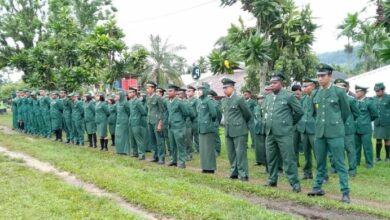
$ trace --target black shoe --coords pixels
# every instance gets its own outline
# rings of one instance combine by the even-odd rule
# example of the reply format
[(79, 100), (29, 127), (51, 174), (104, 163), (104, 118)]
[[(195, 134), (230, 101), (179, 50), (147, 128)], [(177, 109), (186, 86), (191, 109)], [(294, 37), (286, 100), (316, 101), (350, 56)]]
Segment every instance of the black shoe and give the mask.
[(268, 182), (263, 185), (263, 186), (268, 187), (277, 187), (277, 183)]
[(381, 158), (376, 158), (377, 163), (378, 162), (381, 161)]
[(292, 189), (292, 191), (296, 193), (300, 193), (301, 192), (301, 188), (299, 184), (295, 184)]
[(238, 179), (238, 176), (236, 175), (231, 175), (230, 174), (229, 179)]
[(173, 162), (171, 162), (167, 165), (170, 166), (177, 166), (177, 163)]
[(186, 167), (186, 165), (184, 164), (180, 164), (179, 163), (178, 168), (183, 169), (187, 168)]
[(240, 177), (239, 180), (244, 182), (248, 182), (249, 181), (249, 177), (245, 176), (246, 177)]
[(312, 174), (308, 174), (306, 175), (305, 175), (300, 179), (304, 180), (313, 179), (313, 175)]
[(158, 161), (158, 159), (154, 159), (149, 162), (153, 162), (157, 163)]
[(344, 203), (345, 203), (349, 204), (350, 202), (349, 192), (344, 192), (346, 193), (343, 193), (341, 201)]
[(68, 140), (67, 139), (66, 144), (69, 144), (70, 142), (70, 140)]
[(325, 176), (327, 177), (324, 177), (323, 182), (323, 184), (325, 184), (329, 182), (329, 176)]
[(157, 164), (162, 165), (166, 164), (165, 163), (165, 161), (163, 160), (159, 160), (157, 163)]
[(202, 173), (213, 174), (216, 172), (213, 170), (202, 170)]
[(313, 190), (306, 195), (311, 196), (321, 196), (325, 195), (325, 193), (322, 189), (314, 188), (313, 189)]

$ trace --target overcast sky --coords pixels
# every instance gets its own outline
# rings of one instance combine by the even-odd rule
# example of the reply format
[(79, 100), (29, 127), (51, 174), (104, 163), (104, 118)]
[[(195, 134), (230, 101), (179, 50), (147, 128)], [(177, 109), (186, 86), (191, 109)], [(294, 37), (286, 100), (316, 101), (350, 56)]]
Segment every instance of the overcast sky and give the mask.
[[(216, 40), (225, 34), (231, 23), (237, 23), (239, 16), (242, 16), (246, 24), (250, 25), (254, 24), (254, 20), (251, 15), (242, 11), (239, 3), (231, 7), (220, 8), (220, 0), (114, 0), (114, 5), (118, 8), (117, 18), (118, 24), (124, 31), (126, 35), (126, 43), (130, 46), (134, 44), (140, 44), (149, 45), (149, 34), (158, 34), (164, 38), (168, 38), (172, 44), (182, 44), (188, 48), (181, 53), (190, 63), (194, 62), (199, 56), (207, 56), (210, 52)], [(316, 41), (313, 46), (314, 51), (318, 53), (343, 49), (343, 45), (346, 43), (346, 39), (337, 39), (338, 34), (336, 27), (345, 17), (347, 13), (351, 13), (359, 11), (367, 5), (368, 0), (295, 0), (297, 6), (301, 7), (306, 4), (310, 4), (312, 8), (316, 23), (321, 26), (315, 33)], [(369, 13), (374, 14), (375, 7), (369, 7)]]

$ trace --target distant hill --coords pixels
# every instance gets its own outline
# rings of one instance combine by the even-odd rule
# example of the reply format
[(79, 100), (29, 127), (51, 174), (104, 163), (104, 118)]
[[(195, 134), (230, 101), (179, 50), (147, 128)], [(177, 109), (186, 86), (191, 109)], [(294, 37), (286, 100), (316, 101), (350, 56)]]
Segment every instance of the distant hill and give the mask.
[(354, 48), (353, 53), (350, 55), (344, 52), (344, 50), (342, 50), (330, 52), (321, 53), (317, 55), (321, 63), (324, 63), (332, 65), (338, 65), (348, 67), (349, 63), (349, 56), (351, 56), (351, 67), (352, 69), (356, 67), (357, 64), (361, 61), (357, 56), (357, 52), (358, 48)]

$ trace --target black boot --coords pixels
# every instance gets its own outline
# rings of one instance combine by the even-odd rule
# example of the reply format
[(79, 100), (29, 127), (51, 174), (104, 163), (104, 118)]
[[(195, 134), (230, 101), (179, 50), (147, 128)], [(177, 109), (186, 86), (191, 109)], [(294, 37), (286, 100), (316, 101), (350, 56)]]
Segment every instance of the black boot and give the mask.
[(380, 153), (381, 155), (382, 144), (382, 140), (378, 140), (377, 138), (376, 147), (376, 160), (379, 161), (381, 160)]
[(108, 151), (108, 139), (104, 139), (104, 145), (105, 149), (103, 150)]
[(92, 141), (93, 143), (92, 138), (92, 134), (88, 134), (89, 147), (92, 147)]
[(58, 137), (60, 142), (64, 141), (62, 139), (62, 129), (59, 129), (58, 132)]
[(115, 134), (111, 134), (112, 145), (110, 146), (115, 146)]
[(390, 160), (390, 145), (385, 145), (386, 157), (386, 162), (389, 162)]
[(93, 143), (93, 147), (96, 148), (97, 148), (97, 137), (95, 132), (94, 134), (92, 134)]
[(58, 141), (59, 139), (58, 129), (54, 131), (55, 135), (55, 140), (53, 141)]
[(100, 143), (101, 147), (100, 150), (103, 151), (105, 147), (105, 140), (104, 139), (100, 139)]

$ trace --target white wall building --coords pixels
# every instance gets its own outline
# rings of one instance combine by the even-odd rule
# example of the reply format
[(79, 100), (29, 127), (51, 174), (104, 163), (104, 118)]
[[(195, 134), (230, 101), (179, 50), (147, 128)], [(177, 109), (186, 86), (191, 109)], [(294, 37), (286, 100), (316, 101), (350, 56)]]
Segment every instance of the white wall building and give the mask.
[(355, 88), (355, 85), (357, 85), (365, 87), (369, 87), (368, 94), (366, 95), (370, 97), (375, 96), (374, 85), (379, 82), (383, 82), (384, 83), (386, 87), (387, 93), (390, 93), (390, 65), (388, 65), (383, 67), (364, 73), (358, 75), (347, 79), (347, 80), (350, 84), (351, 91), (354, 92)]

